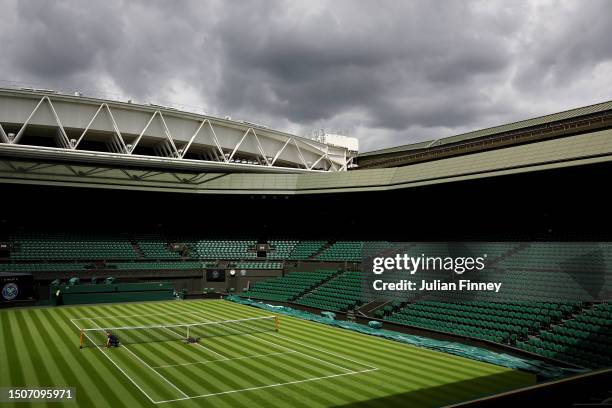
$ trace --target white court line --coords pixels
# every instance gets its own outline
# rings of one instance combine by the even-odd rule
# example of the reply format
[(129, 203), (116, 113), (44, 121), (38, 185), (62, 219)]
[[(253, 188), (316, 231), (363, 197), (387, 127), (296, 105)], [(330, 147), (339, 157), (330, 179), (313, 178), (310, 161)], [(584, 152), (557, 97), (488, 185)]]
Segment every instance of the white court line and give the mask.
[[(200, 321), (198, 322), (184, 323), (184, 322), (168, 324), (159, 324), (144, 326), (119, 326), (111, 327), (107, 326), (103, 327), (99, 326), (96, 322), (97, 328), (85, 328), (82, 330), (95, 330), (99, 329), (110, 330), (142, 329), (166, 328), (187, 327), (204, 326), (213, 324), (218, 322), (205, 321), (205, 322)], [(257, 320), (262, 320), (275, 318), (274, 314), (269, 316), (255, 317), (250, 318), (231, 320), (227, 320), (223, 323), (242, 322)], [(87, 319), (90, 320), (95, 320), (93, 319)]]
[[(196, 344), (199, 346), (200, 346), (206, 350), (211, 352), (220, 357), (222, 358), (219, 360), (226, 360), (229, 358), (228, 357), (213, 350), (206, 347), (200, 343), (198, 342), (199, 343), (194, 343)], [(165, 329), (171, 332), (172, 333), (179, 335), (179, 338), (183, 339), (181, 338), (179, 333), (166, 327)]]
[[(180, 314), (185, 316), (185, 312), (173, 312), (169, 313), (146, 314), (136, 315), (112, 316), (89, 318), (70, 319), (71, 321), (84, 320), (92, 321), (98, 328), (109, 330), (118, 329), (128, 329), (132, 328), (136, 329), (143, 328), (159, 328), (164, 329), (178, 336), (177, 339), (183, 339), (182, 335), (170, 328), (188, 326), (196, 326), (203, 322), (191, 323), (176, 323), (169, 325), (161, 325), (163, 324), (149, 326), (133, 327), (129, 327), (125, 326), (121, 327), (101, 327), (92, 320), (105, 318), (128, 317), (155, 316), (170, 314), (175, 315)], [(202, 345), (200, 342), (196, 344), (200, 346), (223, 359), (227, 359), (228, 357)], [(269, 318), (274, 316), (265, 316), (263, 317), (258, 317), (247, 319), (240, 319), (243, 320), (253, 320)], [(85, 331), (91, 330), (93, 329), (85, 329)]]
[[(300, 342), (290, 338), (277, 334), (269, 332), (266, 332), (262, 334), (266, 334), (281, 338), (288, 341), (310, 348), (314, 350), (338, 357), (366, 367), (374, 369), (378, 367), (376, 367), (357, 361), (351, 359), (347, 357), (339, 355), (329, 351), (320, 349), (316, 347), (306, 344)], [(183, 311), (179, 312), (175, 312), (151, 314), (146, 314), (115, 316), (98, 316), (93, 319), (121, 317), (134, 317), (145, 316), (186, 314), (194, 316), (197, 318), (202, 318), (190, 311)], [(220, 317), (212, 313), (204, 312), (199, 312), (214, 316), (216, 318)], [(93, 318), (81, 318), (77, 319), (70, 319), (75, 320), (91, 319)], [(286, 347), (272, 343), (285, 349), (292, 350)], [(215, 322), (207, 318), (204, 319), (208, 322)], [(216, 322), (223, 322), (218, 320)], [(264, 317), (270, 317), (268, 316), (261, 316)], [(266, 340), (260, 339), (264, 341)]]
[(130, 317), (139, 317), (150, 316), (171, 315), (184, 314), (184, 312), (169, 312), (167, 313), (154, 313), (144, 314), (122, 315), (118, 315), (100, 316), (90, 317), (76, 318), (70, 319), (71, 321), (88, 320), (102, 319), (107, 318)]
[(370, 369), (377, 369), (379, 368), (357, 361), (353, 360), (344, 356), (336, 354), (335, 353), (312, 346), (287, 337), (276, 334), (274, 333), (266, 332), (260, 334), (265, 334), (284, 339), (291, 342), (310, 348), (317, 351), (332, 355), (345, 360), (350, 361), (359, 365), (366, 367)]
[[(109, 359), (114, 366), (123, 374), (147, 397), (151, 402), (157, 404), (158, 402), (154, 400), (138, 385), (136, 381), (129, 376), (109, 355), (86, 334), (84, 335), (95, 345), (97, 349), (101, 351), (105, 357)], [(82, 329), (73, 321), (71, 321), (80, 331)]]
[[(307, 357), (311, 359), (317, 360), (325, 364), (333, 366), (341, 369), (345, 371), (354, 372), (354, 370), (350, 369), (334, 363), (324, 360), (318, 358), (290, 348), (261, 338), (255, 336), (251, 334), (245, 334), (245, 335), (259, 340), (266, 343), (271, 344), (278, 347), (281, 347), (287, 350), (292, 350), (299, 354)], [(211, 313), (199, 312), (199, 314), (213, 316), (218, 319), (217, 315)], [(185, 312), (193, 316), (197, 316), (197, 314), (189, 312)], [(245, 333), (240, 333), (243, 334)]]
[[(160, 373), (153, 368), (132, 351), (125, 345), (121, 347), (124, 349), (134, 356), (138, 360), (143, 364), (150, 369), (171, 386), (178, 391), (184, 396), (188, 398), (187, 394), (170, 381)], [(91, 322), (95, 324), (100, 328), (101, 328), (97, 323), (93, 322)]]
[(178, 364), (172, 364), (153, 367), (154, 368), (166, 368), (183, 366), (205, 364), (210, 364), (220, 362), (224, 362), (228, 361), (246, 359), (267, 357), (271, 356), (287, 354), (295, 353), (295, 351), (286, 351), (284, 352), (273, 353), (263, 354), (258, 354), (247, 356), (231, 358), (220, 359), (186, 363)]
[[(289, 338), (271, 333), (263, 333), (272, 335), (310, 348), (325, 353), (344, 359), (369, 368), (364, 370), (356, 371), (345, 368), (292, 349), (288, 347), (262, 339), (251, 334), (246, 335), (284, 349), (294, 353), (301, 354), (307, 357), (329, 364), (339, 367), (349, 372), (325, 376), (287, 382), (227, 391), (198, 395), (190, 397), (181, 391), (185, 397), (175, 399), (159, 401), (154, 400), (120, 367), (97, 345), (98, 349), (153, 403), (158, 404), (214, 396), (255, 390), (314, 381), (331, 378), (371, 372), (379, 370), (378, 368), (345, 357), (340, 355), (305, 344)], [(151, 314), (130, 315), (116, 316), (99, 316), (92, 318), (71, 319), (71, 320), (86, 320), (119, 317), (132, 317), (162, 315), (172, 315), (185, 314), (201, 318), (203, 318), (192, 312), (186, 311), (182, 312), (175, 312)], [(212, 313), (200, 312), (202, 314), (211, 315), (218, 319), (219, 316)], [(80, 327), (73, 321), (73, 324), (80, 329)], [(247, 358), (254, 357), (249, 355)], [(209, 318), (205, 321), (211, 321)], [(212, 363), (217, 360), (211, 360)], [(154, 369), (150, 365), (149, 368)]]
[(291, 342), (310, 348), (314, 350), (328, 354), (360, 365), (366, 367), (373, 369), (377, 369), (379, 368), (357, 361), (353, 360), (345, 356), (339, 355), (332, 352), (315, 347), (284, 336), (280, 335), (276, 333), (268, 332), (264, 332), (260, 334), (265, 334), (284, 339)]
[(198, 395), (190, 397), (174, 399), (170, 400), (156, 401), (155, 404), (160, 404), (179, 401), (185, 400), (202, 398), (221, 395), (249, 391), (251, 391), (268, 388), (277, 387), (288, 385), (308, 382), (344, 376), (359, 374), (369, 372), (376, 371), (379, 369), (366, 369), (368, 370), (356, 371), (344, 373), (306, 379), (274, 384), (246, 388), (206, 394)]

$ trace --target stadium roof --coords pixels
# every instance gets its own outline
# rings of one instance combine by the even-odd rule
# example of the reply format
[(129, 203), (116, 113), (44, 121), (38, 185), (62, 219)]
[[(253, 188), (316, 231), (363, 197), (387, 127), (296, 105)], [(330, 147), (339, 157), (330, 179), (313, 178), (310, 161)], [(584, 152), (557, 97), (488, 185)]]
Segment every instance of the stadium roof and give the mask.
[(102, 188), (216, 194), (306, 194), (381, 191), (522, 173), (607, 162), (612, 162), (612, 129), (608, 129), (532, 143), (412, 164), (408, 166), (361, 170), (345, 172), (288, 174), (254, 173), (191, 173), (179, 171), (151, 171), (118, 167), (18, 161), (12, 158), (0, 159), (0, 182), (9, 183), (72, 186)]
[(77, 163), (89, 163), (125, 165), (163, 168), (171, 170), (265, 172), (289, 172), (346, 171), (354, 155), (348, 149), (282, 132), (249, 122), (181, 111), (173, 108), (150, 104), (146, 105), (87, 97), (80, 94), (69, 95), (49, 90), (23, 89), (0, 89), (0, 155), (22, 158), (34, 158), (42, 160), (62, 160)]
[(426, 149), (434, 147), (458, 143), (509, 132), (523, 130), (537, 126), (545, 125), (557, 122), (612, 110), (612, 100), (600, 103), (572, 109), (556, 113), (510, 123), (443, 138), (431, 140), (389, 148), (360, 153), (358, 157), (366, 157)]

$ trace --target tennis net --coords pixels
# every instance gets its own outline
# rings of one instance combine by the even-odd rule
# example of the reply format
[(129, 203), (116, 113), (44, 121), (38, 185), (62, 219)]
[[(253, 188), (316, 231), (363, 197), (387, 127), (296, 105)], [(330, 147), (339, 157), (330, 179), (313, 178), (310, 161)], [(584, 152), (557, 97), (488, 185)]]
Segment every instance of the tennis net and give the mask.
[(251, 334), (278, 330), (279, 322), (277, 315), (233, 320), (177, 324), (138, 326), (126, 326), (85, 328), (81, 330), (80, 341), (81, 348), (95, 346), (106, 346), (109, 334), (116, 336), (122, 345), (142, 343), (162, 342), (225, 336)]

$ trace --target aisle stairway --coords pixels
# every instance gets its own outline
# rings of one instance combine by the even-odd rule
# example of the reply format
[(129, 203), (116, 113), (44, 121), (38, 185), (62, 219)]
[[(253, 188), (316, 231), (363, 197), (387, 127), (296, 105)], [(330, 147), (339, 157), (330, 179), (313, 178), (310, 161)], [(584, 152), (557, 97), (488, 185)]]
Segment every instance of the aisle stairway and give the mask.
[(320, 269), (312, 272), (292, 272), (282, 277), (268, 279), (255, 283), (250, 290), (242, 293), (241, 296), (267, 300), (286, 302), (292, 301), (303, 294), (310, 289), (319, 285), (338, 272), (334, 270), (324, 270)]
[(324, 252), (329, 248), (332, 246), (334, 241), (328, 241), (320, 247), (317, 251), (312, 253), (307, 259), (309, 260), (313, 260), (317, 259), (318, 256)]
[(349, 309), (354, 309), (365, 302), (362, 291), (361, 271), (347, 271), (340, 274), (326, 282), (317, 286), (313, 290), (299, 298), (295, 302), (303, 305), (326, 310), (345, 312)]

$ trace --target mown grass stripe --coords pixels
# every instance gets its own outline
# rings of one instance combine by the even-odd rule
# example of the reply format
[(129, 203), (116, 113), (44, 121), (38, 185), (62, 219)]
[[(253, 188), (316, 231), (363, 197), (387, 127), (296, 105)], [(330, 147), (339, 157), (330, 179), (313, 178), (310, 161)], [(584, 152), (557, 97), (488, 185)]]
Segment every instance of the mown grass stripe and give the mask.
[[(20, 355), (23, 351), (20, 346), (23, 333), (16, 320), (16, 316), (20, 311), (18, 310), (13, 313), (7, 312), (3, 321), (3, 337), (7, 344), (7, 349), (10, 350), (8, 354), (8, 360), (5, 364), (5, 367), (9, 367), (13, 372), (13, 383), (9, 386), (19, 386), (21, 387), (29, 385), (30, 375), (26, 376), (24, 369), (24, 367), (21, 362)], [(31, 407), (32, 403), (23, 403), (23, 406)], [(17, 343), (17, 339), (19, 339), (20, 343)]]
[[(325, 399), (321, 397), (326, 394), (324, 392), (323, 394), (319, 388), (319, 393), (315, 394), (317, 399), (319, 403), (330, 403), (334, 401), (331, 398)], [(342, 398), (338, 398), (338, 394), (337, 390), (331, 389), (328, 395), (335, 395), (338, 402), (341, 402)], [(278, 370), (277, 366), (269, 364), (271, 365), (264, 365), (265, 368), (268, 368), (268, 370)], [(306, 397), (302, 396), (302, 401), (308, 401), (311, 396)], [(311, 373), (313, 378), (320, 375), (314, 375), (317, 373)], [(308, 367), (300, 364), (300, 368), (303, 370), (304, 367)], [(244, 338), (244, 336), (236, 336), (236, 338)], [(263, 390), (257, 393), (256, 395), (262, 394)], [(196, 313), (200, 311), (200, 309), (195, 309)], [(209, 315), (207, 320), (211, 318)], [(304, 405), (311, 405), (309, 403)], [(193, 308), (188, 310), (194, 310)], [(279, 391), (274, 391), (277, 392)]]
[[(184, 345), (175, 341), (171, 341), (157, 344), (154, 350), (151, 348), (146, 349), (146, 344), (144, 353), (138, 353), (138, 356), (148, 363), (152, 365), (152, 358), (153, 354), (157, 355), (164, 362), (172, 362), (177, 361), (176, 354), (169, 349), (168, 346), (173, 346)], [(188, 374), (180, 373), (174, 373), (163, 370), (155, 370), (162, 376), (185, 392), (189, 395), (198, 395), (198, 390), (186, 376)], [(129, 318), (135, 320), (126, 323), (138, 325), (148, 325), (152, 323), (143, 316)], [(184, 351), (181, 354), (184, 360), (192, 361), (198, 358), (195, 352), (190, 355)], [(128, 306), (124, 308), (126, 313), (139, 314), (133, 307)], [(114, 318), (107, 318), (98, 320), (104, 322), (114, 322)], [(126, 345), (129, 349), (133, 349), (134, 345)], [(162, 380), (162, 386), (166, 386)]]
[[(188, 361), (196, 357), (195, 353), (190, 353), (187, 349), (183, 348), (182, 350), (176, 347), (179, 341), (155, 342), (147, 343), (149, 337), (144, 334), (136, 337), (141, 339), (142, 343), (138, 343), (137, 346), (129, 344), (125, 345), (130, 351), (142, 351), (145, 353), (136, 353), (139, 357), (152, 366), (168, 364), (177, 360), (177, 356), (181, 356), (182, 359)], [(143, 317), (135, 318), (128, 321), (124, 321), (116, 319), (108, 319), (100, 320), (103, 322), (112, 324), (118, 326), (143, 326), (155, 324)], [(118, 332), (119, 337), (121, 340), (121, 332)]]
[[(208, 338), (204, 337), (201, 341), (201, 346), (196, 346), (192, 348), (203, 351), (208, 356), (207, 359), (214, 360), (219, 359), (223, 357), (228, 358), (239, 356), (244, 354), (234, 355), (228, 353), (220, 347), (214, 345), (211, 340), (213, 338)], [(155, 323), (161, 324), (165, 323), (162, 318), (158, 318)], [(151, 309), (161, 311), (162, 309), (158, 307), (154, 307)]]
[(9, 359), (11, 355), (15, 353), (14, 349), (9, 349), (8, 343), (4, 337), (9, 335), (8, 322), (8, 313), (4, 311), (0, 310), (0, 329), (2, 330), (0, 333), (0, 361), (4, 362), (9, 366), (4, 369), (0, 370), (0, 384), (6, 384), (11, 385), (14, 381), (12, 377), (13, 370), (10, 369), (10, 363)]
[[(477, 382), (473, 382), (468, 386), (466, 387), (471, 388), (475, 390), (479, 390), (479, 394), (483, 393), (482, 392), (482, 389), (484, 388), (491, 388), (487, 385), (488, 386), (479, 387), (479, 385)], [(305, 334), (301, 333), (303, 339), (304, 336), (304, 335)], [(485, 380), (481, 383), (483, 384), (485, 384)], [(441, 353), (436, 353), (439, 354)], [(485, 378), (484, 376), (483, 378)], [(346, 346), (346, 343), (345, 344)]]
[[(295, 377), (295, 373), (293, 378), (300, 379), (322, 377), (338, 373), (338, 369), (341, 373), (343, 371), (336, 368), (337, 372), (330, 372), (328, 365), (317, 361), (307, 357), (302, 357), (299, 364), (294, 365), (302, 372), (301, 376)], [(342, 393), (330, 386), (329, 391), (329, 395), (335, 395), (339, 402), (342, 400)], [(316, 364), (323, 364), (319, 368), (325, 370), (322, 372), (316, 372)], [(277, 369), (277, 365), (270, 364), (265, 366), (271, 369)], [(191, 309), (194, 313), (201, 312), (199, 308), (195, 309)], [(238, 339), (245, 338), (245, 336), (234, 336)], [(289, 362), (286, 367), (290, 369), (292, 368)], [(206, 318), (212, 321), (211, 316), (207, 315)], [(281, 382), (292, 381), (287, 379), (284, 381), (278, 381)], [(320, 389), (318, 395), (321, 395), (321, 389)], [(243, 317), (238, 315), (235, 317)], [(307, 374), (304, 377), (304, 372)]]
[[(312, 356), (312, 357), (305, 357), (309, 360), (310, 364), (308, 364), (312, 370), (319, 369), (325, 371), (332, 369), (332, 374), (344, 372), (351, 370), (341, 365), (336, 362), (331, 362), (330, 359), (319, 359), (319, 357)], [(279, 343), (272, 340), (259, 338), (257, 335), (248, 334), (244, 335), (250, 339), (255, 339), (263, 343), (270, 345), (278, 345)], [(218, 316), (199, 310), (195, 309), (194, 313), (197, 313), (202, 316), (207, 317), (218, 318)], [(295, 350), (303, 354), (303, 349), (285, 345), (286, 349), (291, 350)], [(327, 374), (320, 373), (312, 376), (322, 376)], [(304, 353), (307, 356), (311, 355), (307, 353)], [(239, 335), (235, 337), (243, 337)], [(338, 366), (334, 365), (338, 364)]]
[[(206, 350), (200, 347), (196, 349), (195, 347), (189, 348), (179, 341), (168, 341), (159, 343), (147, 343), (132, 345), (128, 345), (130, 349), (138, 353), (138, 355), (153, 367), (161, 365), (170, 364), (179, 361), (183, 361), (187, 362), (197, 360), (220, 358), (209, 352), (201, 353)], [(143, 318), (135, 318), (136, 320), (128, 323), (139, 325), (148, 325), (162, 323), (164, 321), (148, 321)]]
[[(116, 368), (102, 355), (100, 351), (95, 349), (81, 350), (78, 349), (78, 332), (73, 329), (70, 319), (74, 317), (76, 310), (60, 309), (53, 310), (58, 312), (51, 314), (50, 318), (52, 330), (56, 330), (56, 335), (61, 335), (62, 329), (72, 335), (65, 337), (66, 341), (65, 347), (67, 347), (71, 355), (78, 360), (76, 366), (84, 369), (80, 371), (79, 382), (88, 382), (80, 388), (77, 392), (82, 391), (88, 392), (96, 405), (102, 401), (106, 402), (110, 406), (129, 406), (124, 398), (119, 397), (117, 391), (124, 389), (126, 384), (130, 384)], [(140, 398), (138, 399), (141, 404), (147, 403), (146, 397), (136, 389)]]
[[(318, 395), (323, 395), (327, 390), (328, 401), (331, 402), (333, 398), (340, 400), (346, 399), (349, 395), (343, 395), (347, 388), (339, 388), (335, 386), (334, 382), (342, 380), (339, 378), (329, 378), (326, 382), (322, 381), (318, 386)], [(330, 366), (326, 364), (306, 356), (310, 354), (306, 354), (303, 361), (307, 364), (299, 367), (304, 371), (313, 371), (314, 368), (318, 363), (320, 368), (329, 368)], [(323, 377), (332, 374), (317, 374), (313, 372), (310, 378)], [(212, 320), (220, 318), (218, 315), (204, 314)], [(347, 372), (340, 369), (336, 368), (336, 374)], [(289, 348), (296, 349), (300, 351), (303, 349), (287, 346)], [(203, 314), (207, 312), (199, 311)], [(238, 317), (239, 315), (234, 316)]]
[[(108, 360), (100, 353), (108, 353), (109, 357), (125, 370), (127, 374), (137, 383), (141, 386), (150, 397), (156, 400), (170, 399), (183, 396), (169, 386), (160, 387), (159, 383), (160, 379), (156, 373), (146, 367), (132, 355), (128, 351), (121, 348), (115, 349), (106, 349), (98, 350), (95, 348), (91, 348), (86, 351), (91, 351), (90, 355), (94, 356), (98, 359), (103, 359)], [(115, 366), (114, 374), (118, 376), (124, 374), (118, 371)], [(113, 364), (107, 361), (106, 364)], [(126, 377), (125, 381), (129, 381)]]
[[(417, 358), (420, 356), (427, 357), (427, 365), (431, 368), (439, 368), (444, 371), (450, 359), (455, 359), (458, 363), (456, 367), (466, 367), (464, 373), (471, 377), (475, 365), (479, 365), (479, 368), (493, 367), (492, 372), (498, 372), (505, 369), (474, 361), (433, 351), (389, 341), (385, 339), (378, 339), (378, 348), (381, 348), (381, 341), (401, 347), (401, 353), (410, 353), (412, 358)], [(330, 348), (339, 344), (338, 350), (346, 350), (347, 339), (344, 333), (331, 333), (332, 327), (321, 326), (314, 328), (313, 334), (318, 330), (326, 330), (321, 340), (318, 336), (310, 336), (317, 347), (326, 346)], [(307, 333), (302, 326), (299, 330), (300, 337), (304, 337)], [(384, 353), (388, 355), (389, 352), (398, 352), (396, 346), (393, 350), (385, 349)], [(359, 334), (351, 333), (347, 331), (347, 333), (354, 336), (369, 337)], [(463, 370), (457, 369), (454, 374), (461, 374)], [(310, 323), (300, 321), (300, 323)], [(337, 339), (336, 341), (331, 339)]]
[[(229, 408), (263, 406), (273, 408), (289, 406), (306, 407), (329, 407), (417, 390), (404, 402), (413, 406), (428, 406), (473, 398), (481, 394), (531, 383), (533, 376), (487, 364), (297, 319), (281, 315), (281, 338), (274, 333), (204, 339), (206, 345), (216, 351), (233, 355), (259, 354), (288, 347), (356, 370), (359, 362), (380, 367), (379, 371), (212, 397), (168, 403), (168, 408), (198, 407), (203, 405)], [(36, 348), (39, 356), (58, 353), (54, 348), (71, 350), (45, 364), (46, 372), (38, 373), (41, 381), (50, 376), (57, 382), (71, 381), (71, 375), (77, 376), (79, 387), (88, 387), (87, 395), (96, 404), (119, 406), (153, 406), (140, 391), (127, 380), (111, 362), (94, 349), (78, 352), (78, 333), (69, 320), (60, 316), (67, 311), (75, 317), (113, 316), (138, 314), (143, 316), (106, 319), (122, 324), (138, 321), (149, 324), (162, 323), (185, 323), (199, 320), (185, 313), (197, 313), (211, 320), (220, 320), (272, 315), (266, 311), (224, 301), (178, 301), (67, 307), (46, 309), (50, 315), (24, 315), (26, 322), (19, 319), (19, 326), (34, 339), (32, 344), (12, 345), (6, 335), (14, 329), (5, 317), (17, 311), (0, 312), (2, 330), (0, 351), (10, 359), (10, 350)], [(309, 376), (313, 366), (308, 358), (289, 354), (261, 360), (256, 359), (226, 364), (221, 371), (213, 364), (203, 369), (181, 367), (169, 375), (180, 389), (192, 394), (204, 388), (202, 381), (209, 381), (219, 389), (266, 381), (273, 382)], [(187, 359), (202, 359), (204, 350), (190, 348), (179, 341), (140, 347), (136, 351), (143, 358), (166, 360), (181, 362)], [(160, 379), (145, 378), (146, 368), (119, 351), (111, 357), (135, 377), (148, 393), (166, 392), (161, 390)], [(470, 385), (448, 387), (446, 395), (431, 387), (453, 383), (462, 380), (474, 380)], [(52, 335), (53, 330), (72, 331), (69, 339)], [(493, 382), (485, 382), (486, 374), (507, 373)], [(9, 374), (0, 374), (0, 378), (9, 378), (12, 383), (18, 376), (12, 366)], [(338, 355), (334, 356), (294, 343), (294, 340)], [(90, 372), (96, 372), (104, 378), (99, 383), (92, 377)], [(43, 339), (48, 331), (53, 340), (45, 344)], [(256, 337), (272, 341), (276, 346), (264, 343)], [(31, 379), (33, 367), (24, 368)], [(32, 362), (40, 358), (32, 352)], [(90, 352), (84, 362), (80, 357)], [(74, 371), (63, 369), (67, 364)], [(385, 399), (376, 402), (381, 405)], [(350, 363), (347, 358), (358, 363)]]
[[(20, 340), (20, 360), (25, 367), (24, 371), (33, 373), (33, 377), (29, 381), (31, 386), (48, 387), (58, 384), (57, 379), (53, 379), (49, 372), (47, 365), (50, 358), (44, 358), (43, 355), (50, 356), (49, 351), (43, 337), (42, 339), (37, 330), (32, 328), (31, 311), (23, 308), (20, 313), (16, 313), (17, 321), (21, 329)], [(46, 402), (42, 405), (49, 406)]]
[[(65, 331), (55, 331), (50, 328), (51, 323), (54, 319), (48, 318), (47, 311), (38, 309), (33, 311), (31, 318), (34, 325), (38, 328), (41, 338), (45, 340), (47, 356), (43, 358), (53, 364), (53, 375), (51, 384), (55, 386), (72, 386), (77, 388), (77, 400), (80, 404), (89, 405), (93, 404), (93, 400), (91, 396), (96, 390), (93, 382), (89, 381), (89, 376), (84, 375), (81, 364), (77, 364), (76, 360), (71, 356), (69, 347), (74, 345), (68, 343)], [(94, 388), (93, 392), (80, 392), (84, 389), (90, 388)], [(75, 370), (78, 370), (79, 374), (77, 375)], [(58, 378), (62, 380), (59, 383)]]

